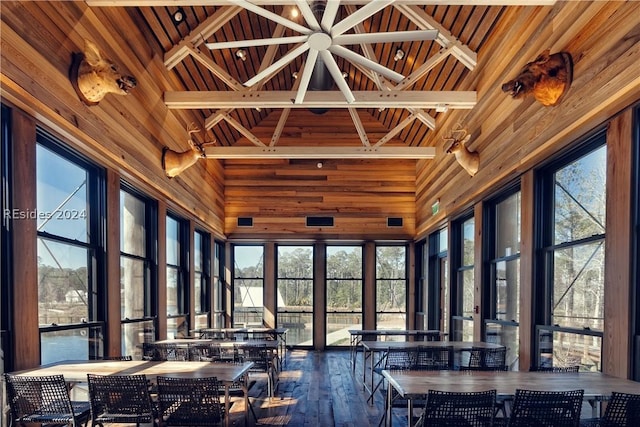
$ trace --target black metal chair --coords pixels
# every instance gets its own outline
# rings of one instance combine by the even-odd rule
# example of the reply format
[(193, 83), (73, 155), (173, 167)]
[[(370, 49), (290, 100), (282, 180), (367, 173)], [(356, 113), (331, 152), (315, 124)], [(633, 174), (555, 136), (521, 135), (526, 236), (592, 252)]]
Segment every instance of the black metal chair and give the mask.
[(429, 390), (427, 395), (424, 410), (415, 426), (444, 427), (488, 427), (492, 426), (494, 414), (494, 408), (496, 397), (496, 390), (490, 390), (479, 392), (446, 392), (434, 390)]
[(580, 416), (583, 400), (584, 390), (560, 391), (538, 391), (521, 389), (517, 389), (515, 395), (511, 412), (507, 425), (509, 427), (540, 427), (544, 426), (563, 427), (578, 427), (580, 422)]
[(530, 371), (540, 372), (559, 373), (575, 373), (579, 372), (580, 365), (576, 365), (572, 366), (566, 366), (562, 367), (554, 366), (545, 366), (531, 367)]
[(162, 361), (185, 361), (189, 360), (189, 350), (187, 346), (181, 346), (171, 343), (143, 343), (143, 360)]
[(617, 392), (613, 391), (611, 399), (608, 402), (603, 416), (599, 418), (582, 419), (580, 423), (580, 427), (633, 427), (640, 426), (640, 394), (633, 394)]
[(178, 378), (158, 376), (157, 380), (159, 413), (159, 426), (165, 425), (170, 426), (176, 425), (183, 426), (214, 426), (221, 425), (225, 415), (223, 406), (220, 401), (219, 394), (220, 385), (216, 377), (200, 378)]
[(132, 361), (133, 359), (131, 355), (124, 355), (120, 356), (105, 356), (101, 359), (103, 360), (120, 361)]
[(74, 426), (86, 425), (90, 415), (89, 402), (78, 402), (70, 400), (68, 387), (62, 375), (35, 377), (5, 374), (5, 379), (7, 391), (7, 402), (9, 406), (13, 423), (25, 426), (30, 423), (52, 424)]
[(448, 370), (452, 368), (454, 352), (452, 346), (441, 347), (419, 346), (415, 351), (415, 359), (410, 368), (416, 370)]
[(506, 359), (506, 348), (489, 348), (473, 347), (470, 351), (468, 364), (460, 367), (460, 370), (496, 371), (502, 371), (507, 370)]
[(149, 383), (145, 375), (103, 375), (87, 374), (91, 411), (92, 426), (101, 426), (105, 423), (135, 423), (137, 427), (142, 423), (150, 423), (155, 420), (156, 414), (149, 392)]

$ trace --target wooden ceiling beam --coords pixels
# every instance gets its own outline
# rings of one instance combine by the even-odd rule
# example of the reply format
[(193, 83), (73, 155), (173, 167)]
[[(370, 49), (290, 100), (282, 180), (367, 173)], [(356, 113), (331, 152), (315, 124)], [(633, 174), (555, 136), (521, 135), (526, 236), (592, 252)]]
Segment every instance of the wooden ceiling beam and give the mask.
[(402, 2), (397, 2), (393, 6), (421, 29), (438, 30), (438, 36), (435, 40), (445, 48), (452, 47), (452, 54), (463, 64), (472, 71), (477, 65), (477, 53), (473, 51), (459, 40), (448, 30), (442, 25), (430, 16), (420, 7)]
[(165, 104), (171, 109), (212, 109), (235, 108), (382, 108), (415, 108), (432, 109), (445, 107), (449, 109), (472, 109), (477, 101), (477, 93), (473, 91), (372, 91), (353, 91), (355, 102), (348, 103), (340, 91), (320, 91), (307, 93), (304, 103), (295, 104), (294, 100), (296, 95), (296, 91), (263, 91), (241, 92), (219, 91), (166, 91), (164, 95)]
[[(92, 7), (144, 7), (167, 6), (229, 6), (229, 0), (85, 0), (86, 4)], [(436, 6), (443, 5), (482, 6), (551, 6), (555, 4), (557, 0), (396, 0), (395, 4), (408, 5), (432, 5)], [(275, 5), (295, 5), (296, 0), (252, 0), (253, 4), (262, 6)], [(342, 0), (340, 4), (363, 5), (368, 4), (372, 0)]]
[(400, 147), (396, 146), (376, 147), (264, 147), (230, 147), (208, 146), (204, 148), (205, 157), (212, 159), (256, 159), (275, 158), (298, 159), (414, 159), (434, 159), (437, 150), (433, 147)]

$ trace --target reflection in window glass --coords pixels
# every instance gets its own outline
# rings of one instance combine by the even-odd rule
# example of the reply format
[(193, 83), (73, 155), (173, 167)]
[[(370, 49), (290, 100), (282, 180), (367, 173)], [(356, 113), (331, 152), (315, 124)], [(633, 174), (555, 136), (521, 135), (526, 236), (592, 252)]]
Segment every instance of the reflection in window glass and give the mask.
[(554, 244), (580, 240), (584, 238), (605, 233), (606, 197), (606, 147), (604, 146), (556, 171), (554, 178), (555, 183), (554, 188), (555, 197), (554, 202)]
[(103, 354), (103, 339), (100, 327), (85, 327), (76, 329), (47, 332), (41, 332), (41, 363), (43, 365), (66, 360), (87, 360)]
[(184, 281), (184, 271), (183, 258), (181, 253), (184, 249), (181, 246), (181, 223), (175, 218), (167, 215), (166, 222), (166, 237), (167, 245), (166, 249), (167, 257), (167, 280), (166, 284), (167, 290), (167, 317), (175, 316), (185, 314), (186, 310), (183, 291)]
[(38, 238), (38, 251), (39, 325), (62, 325), (86, 321), (89, 317), (88, 290), (89, 277), (88, 264), (88, 249), (81, 247), (77, 247), (44, 239)]
[(496, 249), (495, 258), (507, 257), (516, 254), (520, 252), (520, 232), (521, 228), (520, 219), (520, 192), (518, 192), (497, 204), (495, 208), (496, 212)]
[(37, 181), (37, 231), (85, 243), (89, 241), (88, 222), (89, 218), (88, 193), (88, 174), (87, 170), (58, 155), (42, 145), (38, 144), (36, 153)]
[(278, 326), (288, 328), (287, 337), (287, 342), (293, 345), (301, 345), (308, 346), (312, 345), (313, 329), (313, 246), (279, 246), (277, 248), (277, 290)]
[(326, 324), (327, 335), (326, 339), (327, 345), (338, 345), (345, 346), (349, 345), (349, 329), (362, 329), (362, 303), (363, 269), (362, 246), (326, 246), (326, 253), (327, 309)]

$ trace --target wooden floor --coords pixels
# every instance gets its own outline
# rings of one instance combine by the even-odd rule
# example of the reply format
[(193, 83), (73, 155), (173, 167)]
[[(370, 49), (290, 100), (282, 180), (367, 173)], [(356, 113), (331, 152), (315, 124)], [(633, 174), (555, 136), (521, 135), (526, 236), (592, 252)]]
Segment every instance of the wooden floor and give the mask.
[[(258, 374), (251, 377), (258, 381), (251, 387), (249, 395), (257, 417), (257, 423), (249, 413), (249, 426), (260, 425), (264, 426), (349, 427), (377, 426), (383, 414), (384, 402), (383, 395), (377, 391), (373, 404), (367, 403), (368, 394), (363, 388), (361, 377), (362, 373), (361, 362), (359, 358), (356, 374), (352, 374), (348, 351), (327, 351), (321, 352), (301, 350), (290, 350), (287, 355), (286, 364), (280, 374), (279, 386), (276, 391), (276, 397), (268, 398), (266, 390), (266, 375)], [(243, 425), (242, 416), (244, 405), (240, 401), (231, 408), (231, 419), (235, 425)], [(406, 415), (400, 410), (395, 410), (393, 426), (407, 426)]]

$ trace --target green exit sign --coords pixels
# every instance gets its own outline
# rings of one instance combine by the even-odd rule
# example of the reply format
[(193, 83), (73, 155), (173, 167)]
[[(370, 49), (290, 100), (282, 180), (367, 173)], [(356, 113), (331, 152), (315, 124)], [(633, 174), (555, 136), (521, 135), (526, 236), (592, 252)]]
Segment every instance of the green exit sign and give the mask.
[(432, 207), (432, 215), (436, 215), (439, 211), (439, 200), (437, 200), (432, 204), (431, 209)]

